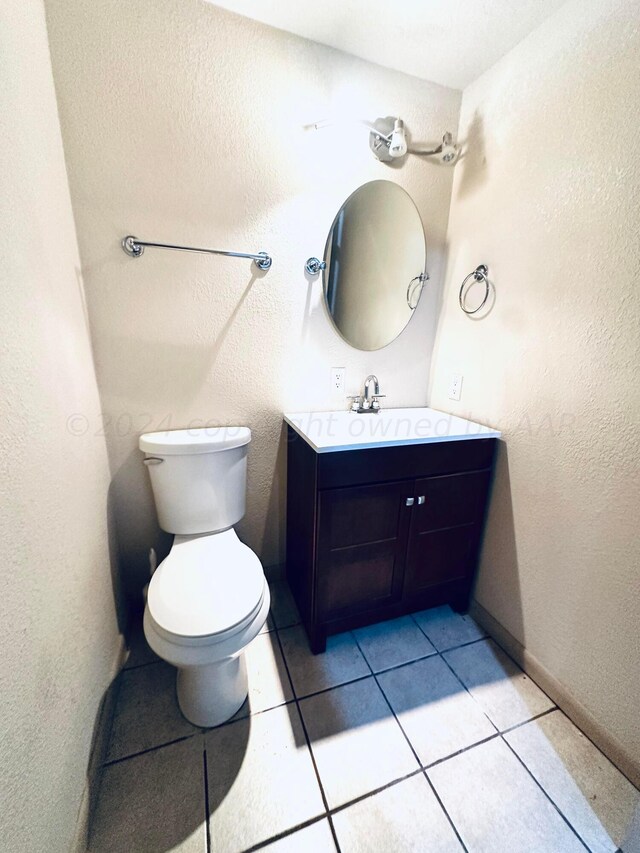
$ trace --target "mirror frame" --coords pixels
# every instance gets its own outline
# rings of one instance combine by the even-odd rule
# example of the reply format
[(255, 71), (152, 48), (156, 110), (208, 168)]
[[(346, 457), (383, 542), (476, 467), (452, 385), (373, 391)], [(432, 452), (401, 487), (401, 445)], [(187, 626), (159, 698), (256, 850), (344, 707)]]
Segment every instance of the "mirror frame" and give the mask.
[[(331, 224), (325, 243), (323, 255), (324, 268), (322, 270), (322, 299), (325, 311), (333, 328), (342, 340), (354, 349), (361, 352), (377, 352), (389, 346), (397, 340), (406, 329), (412, 320), (418, 307), (425, 286), (429, 279), (427, 271), (428, 249), (425, 229), (421, 214), (414, 200), (405, 188), (393, 181), (382, 179), (376, 179), (366, 182), (353, 190), (340, 206)], [(424, 243), (424, 266), (421, 271), (426, 277), (420, 288), (420, 292), (415, 305), (411, 310), (411, 315), (403, 327), (391, 340), (379, 347), (371, 349), (361, 349), (348, 340), (337, 325), (329, 309), (327, 300), (328, 278), (330, 266), (327, 260), (327, 254), (330, 247), (334, 227), (342, 211), (353, 197), (364, 187), (374, 183), (388, 183), (400, 189), (406, 196), (414, 207), (421, 226)]]

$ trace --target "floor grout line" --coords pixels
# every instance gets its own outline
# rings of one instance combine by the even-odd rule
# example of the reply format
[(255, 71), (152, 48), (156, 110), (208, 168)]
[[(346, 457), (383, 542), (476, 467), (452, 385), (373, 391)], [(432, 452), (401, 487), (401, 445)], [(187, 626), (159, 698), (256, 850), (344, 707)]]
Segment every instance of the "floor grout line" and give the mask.
[[(301, 696), (296, 692), (279, 631), (304, 625), (300, 621), (280, 627), (273, 620), (273, 628), (260, 633), (275, 635), (294, 698), (259, 711), (226, 721), (219, 728), (295, 703), (324, 805), (325, 811), (307, 820), (249, 848), (246, 852), (257, 850), (327, 818), (337, 853), (341, 852), (332, 818), (336, 814), (410, 778), (422, 774), (425, 778), (464, 850), (468, 850), (428, 775), (428, 770), (472, 749), (500, 737), (585, 849), (589, 848), (571, 823), (504, 736), (515, 730), (561, 709), (554, 702), (553, 707), (500, 731), (443, 655), (447, 653), (487, 640), (495, 641), (489, 635), (442, 650), (437, 649), (426, 632), (412, 614), (408, 614), (421, 632), (434, 647), (434, 652), (375, 672), (352, 631), (343, 633), (350, 633), (369, 670), (368, 674)], [(417, 769), (382, 786), (333, 808), (329, 807), (305, 721), (300, 706), (300, 701), (364, 680), (373, 678), (389, 709), (419, 765)], [(492, 735), (427, 765), (423, 765), (419, 757), (378, 680), (377, 676), (436, 656), (440, 657), (464, 690), (473, 700), (496, 731)], [(106, 768), (182, 742), (213, 729), (200, 729), (192, 733), (104, 763), (101, 767)], [(206, 820), (206, 853), (212, 853), (208, 791), (207, 746), (203, 750)], [(163, 662), (155, 660), (122, 669), (122, 673)], [(524, 672), (512, 656), (496, 643), (498, 647), (518, 669)], [(545, 691), (525, 673), (535, 686), (551, 701)]]
[[(441, 652), (437, 650), (433, 653), (374, 672), (365, 655), (352, 632), (344, 632), (352, 634), (355, 643), (369, 669), (369, 673), (314, 692), (298, 696), (293, 683), (284, 651), (278, 632), (282, 629), (275, 628), (268, 633), (277, 635), (279, 646), (291, 686), (294, 698), (255, 712), (251, 712), (241, 717), (234, 717), (214, 728), (221, 728), (284, 706), (305, 700), (331, 691), (341, 687), (371, 678), (377, 681), (376, 676), (412, 665), (414, 663), (438, 656), (442, 658), (466, 692), (474, 698), (470, 693), (443, 656), (448, 651), (475, 643), (488, 638), (481, 638), (461, 646), (449, 648)], [(193, 737), (199, 734), (205, 734), (213, 729), (202, 727), (192, 733), (103, 763), (102, 767), (108, 767), (175, 744)], [(554, 704), (552, 708), (496, 733), (507, 733), (558, 709)], [(479, 744), (479, 742), (441, 759), (438, 764)], [(131, 670), (158, 663), (163, 661), (154, 661), (130, 668)], [(423, 629), (418, 625), (422, 633), (429, 639)], [(421, 767), (434, 766), (421, 764)], [(487, 717), (491, 723), (496, 728), (492, 721)], [(485, 740), (492, 739), (493, 735)], [(286, 626), (286, 628), (297, 626)]]
[(297, 697), (302, 701), (317, 696), (348, 684), (352, 684), (380, 675), (405, 667), (409, 666), (414, 663), (432, 658), (436, 656), (438, 652), (434, 652), (427, 655), (423, 656), (374, 672), (364, 657), (365, 662), (369, 668), (369, 673), (342, 681), (336, 684), (308, 693), (303, 693)]
[[(502, 734), (490, 720), (491, 724), (496, 731), (488, 737), (467, 746), (438, 760), (427, 765), (422, 764), (379, 683), (376, 675), (396, 669), (402, 668), (420, 660), (428, 659), (440, 654), (439, 652), (391, 667), (379, 673), (375, 673), (354, 636), (354, 641), (369, 669), (369, 674), (311, 693), (300, 696), (296, 693), (291, 674), (279, 633), (277, 633), (279, 647), (295, 699), (283, 704), (299, 703), (309, 698), (338, 689), (345, 686), (372, 678), (383, 694), (384, 698), (410, 747), (419, 765), (417, 769), (401, 777), (396, 778), (385, 784), (336, 807), (330, 808), (326, 802), (326, 812), (288, 829), (248, 849), (245, 853), (259, 850), (306, 827), (326, 818), (331, 825), (335, 844), (336, 838), (331, 820), (332, 816), (357, 804), (417, 775), (424, 775), (428, 784), (465, 850), (466, 848), (431, 781), (428, 777), (426, 771), (448, 760), (498, 737)], [(311, 744), (301, 711), (300, 713), (308, 746), (311, 752), (317, 778), (321, 786), (321, 781), (314, 758)], [(552, 708), (505, 730), (507, 732), (524, 725), (556, 709)], [(263, 713), (274, 708), (270, 708), (256, 713)], [(465, 686), (460, 682), (464, 691), (468, 692)], [(230, 722), (239, 722), (234, 720)]]
[(216, 726), (201, 728), (200, 731), (203, 734), (216, 730), (253, 717), (259, 716), (273, 710), (280, 708), (285, 707), (294, 703), (296, 699), (292, 698), (262, 709), (254, 711), (240, 716), (236, 716), (239, 712), (234, 713), (233, 717), (223, 722)]
[[(541, 717), (558, 709), (549, 696), (531, 679), (530, 679), (535, 685), (552, 704), (552, 707), (530, 717), (525, 720), (504, 729), (498, 727), (484, 710), (445, 657), (446, 654), (454, 650), (454, 647), (437, 652), (439, 656), (466, 692), (471, 698), (494, 728), (497, 734), (503, 734), (518, 728)], [(469, 643), (464, 644), (455, 648), (463, 648), (490, 638), (491, 637), (484, 637)], [(416, 622), (423, 634), (429, 639), (424, 629)], [(512, 659), (512, 662), (523, 672), (522, 668)]]
[(204, 789), (206, 840), (206, 847), (207, 853), (211, 853), (211, 833), (209, 809), (209, 796), (208, 773), (208, 762), (206, 746), (205, 744), (203, 751), (203, 761), (204, 771), (203, 775)]
[(499, 730), (499, 734), (503, 735), (507, 734), (554, 712), (559, 710), (555, 704), (554, 706), (526, 720), (513, 725), (504, 729)]
[(496, 733), (500, 733), (498, 727), (489, 716), (487, 712), (483, 708), (464, 683), (460, 677), (446, 659), (443, 654), (439, 653), (439, 656), (442, 660), (466, 693), (470, 696), (474, 703), (479, 709), (493, 727)]
[[(297, 697), (301, 700), (307, 699), (330, 691), (337, 687), (358, 682), (373, 676), (380, 675), (405, 667), (409, 666), (420, 661), (423, 661), (443, 654), (434, 647), (434, 651), (424, 655), (378, 670), (373, 671), (356, 641), (356, 644), (370, 670), (368, 674), (349, 679), (333, 685), (308, 693), (303, 693)], [(443, 651), (449, 652), (453, 650), (471, 645), (488, 638), (484, 637), (458, 646), (449, 648)], [(356, 639), (353, 631), (342, 632), (351, 634), (354, 640)], [(288, 630), (288, 628), (277, 630)], [(298, 627), (296, 626), (287, 626), (290, 627)]]
[(590, 849), (565, 815), (561, 809), (547, 792), (515, 750), (501, 732), (500, 737), (502, 741), (516, 758), (543, 794), (551, 804), (565, 823), (585, 848), (590, 853)]
[[(481, 639), (490, 641), (499, 648), (502, 653), (516, 666), (519, 671), (523, 674), (542, 692), (545, 697), (557, 707), (551, 698), (543, 688), (538, 683), (535, 679), (531, 677), (508, 651), (496, 641), (494, 637), (488, 635)], [(447, 652), (454, 650), (452, 649), (448, 649)]]
[[(447, 667), (456, 680), (470, 697), (494, 729), (496, 733), (500, 733), (498, 727), (480, 705), (467, 687), (444, 656), (445, 651), (438, 651), (437, 654)], [(427, 639), (429, 638), (425, 630), (416, 622), (417, 626)], [(481, 638), (473, 642), (479, 642), (486, 638)], [(452, 651), (454, 649), (447, 649), (446, 652)], [(473, 643), (465, 644), (466, 645), (470, 645)]]
[(334, 815), (347, 809), (354, 805), (358, 804), (374, 796), (423, 773), (423, 768), (421, 766), (402, 776), (395, 778), (388, 782), (341, 804), (331, 809), (331, 814)]
[(275, 634), (290, 684), (296, 707), (303, 731), (318, 784), (325, 809), (325, 812), (333, 838), (337, 853), (341, 853), (339, 844), (331, 816), (327, 799), (318, 768), (305, 721), (300, 707), (300, 703), (293, 682), (280, 637), (278, 628), (276, 627)]
[(337, 684), (309, 693), (305, 693), (299, 696), (298, 697), (299, 701), (302, 701), (322, 695), (331, 691), (339, 687), (357, 683), (368, 679), (372, 677), (372, 673), (368, 673), (365, 675), (359, 676)]
[[(436, 650), (431, 653), (376, 671), (371, 666), (352, 631), (346, 632), (351, 634), (363, 658), (369, 669), (369, 673), (313, 692), (300, 695), (296, 692), (278, 631), (303, 625), (299, 622), (282, 628), (275, 626), (272, 630), (261, 634), (275, 634), (278, 640), (279, 647), (292, 690), (293, 698), (261, 710), (249, 713), (239, 717), (235, 716), (214, 728), (220, 728), (251, 717), (266, 713), (272, 710), (329, 692), (337, 688), (362, 681), (372, 677), (377, 681), (376, 676), (410, 666), (415, 663), (437, 656), (441, 657), (447, 666), (461, 684), (465, 691), (474, 698), (443, 656), (445, 653), (477, 643), (489, 638), (485, 637), (442, 650)], [(199, 733), (204, 734), (212, 729), (201, 727), (192, 733), (103, 763), (104, 768), (175, 744), (193, 737)], [(558, 709), (555, 703), (552, 708), (503, 730), (497, 730), (497, 733), (507, 733)], [(126, 672), (162, 662), (161, 659), (130, 667)], [(485, 741), (481, 741), (438, 760), (439, 763)], [(416, 625), (427, 639), (432, 642), (418, 622), (414, 619)], [(491, 723), (497, 729), (489, 717), (485, 714)], [(430, 767), (434, 765), (424, 765), (420, 767)], [(484, 740), (493, 739), (494, 735)], [(517, 662), (513, 661), (517, 667)]]
[(467, 853), (469, 853), (453, 821), (447, 811), (433, 784), (424, 770), (422, 763), (407, 734), (401, 724), (390, 702), (380, 684), (367, 657), (358, 642), (357, 636), (354, 635), (354, 639), (357, 646), (370, 669), (376, 684), (403, 735), (423, 773), (424, 777), (432, 791), (434, 795), (463, 849)]
[(145, 755), (190, 739), (203, 734), (203, 732), (199, 730), (189, 734), (139, 751), (131, 754), (107, 761), (102, 764), (102, 768), (106, 768)]
[[(422, 633), (430, 642), (438, 654), (441, 654), (472, 645), (481, 642), (490, 638), (488, 634), (474, 622), (474, 625), (481, 631), (483, 631), (483, 635), (474, 639), (463, 642), (456, 645), (441, 649), (438, 648), (433, 640), (429, 636), (426, 630), (416, 618), (416, 615), (425, 611), (416, 611), (408, 614)], [(460, 615), (463, 619), (463, 614), (455, 614)]]
[[(509, 732), (550, 713), (558, 709), (553, 702), (553, 707), (530, 718), (504, 730), (500, 730), (496, 724), (491, 720), (489, 716), (479, 704), (471, 692), (446, 659), (443, 652), (438, 652), (438, 654), (464, 689), (478, 705), (485, 716), (494, 727), (497, 734), (486, 740), (493, 740), (498, 736), (514, 755), (537, 786), (552, 805), (566, 824), (584, 847), (588, 850), (590, 850), (559, 807), (534, 776), (525, 763), (507, 741), (504, 735)], [(530, 679), (535, 685), (550, 702), (552, 701), (533, 679)], [(507, 655), (518, 669), (524, 672), (522, 669), (510, 655)], [(429, 637), (419, 624), (418, 626), (428, 639)], [(445, 761), (454, 756), (449, 756)], [(466, 753), (467, 749), (461, 751)], [(446, 651), (452, 651), (451, 648)]]
[(162, 659), (153, 660), (144, 662), (139, 664), (135, 664), (130, 666), (125, 665), (120, 672), (124, 673), (133, 671), (159, 663), (163, 663)]
[(447, 755), (428, 764), (422, 766), (423, 771), (427, 771), (446, 762), (451, 759), (463, 754), (475, 748), (500, 737), (500, 732), (497, 731), (492, 734), (467, 746), (461, 748), (455, 752)]
[(279, 626), (274, 623), (274, 627), (268, 631), (263, 633), (273, 633), (276, 631), (280, 631), (295, 627), (302, 626), (304, 625), (301, 621), (297, 621), (286, 625)]
[(328, 818), (326, 812), (313, 817), (277, 834), (255, 844), (250, 847), (243, 850), (242, 853), (253, 853), (266, 847), (276, 842), (286, 838), (300, 831), (316, 824)]
[[(498, 731), (490, 737), (469, 746), (428, 765), (422, 765), (410, 741), (396, 716), (376, 678), (377, 673), (374, 672), (356, 640), (356, 644), (361, 652), (370, 670), (370, 674), (339, 685), (333, 686), (302, 697), (298, 697), (291, 676), (277, 628), (272, 629), (276, 635), (291, 687), (294, 696), (293, 700), (286, 702), (274, 707), (255, 713), (264, 713), (275, 708), (290, 704), (295, 700), (300, 717), (308, 747), (310, 752), (316, 775), (326, 809), (326, 813), (315, 817), (266, 840), (248, 850), (258, 850), (269, 845), (275, 841), (288, 836), (306, 827), (314, 824), (326, 818), (329, 824), (337, 851), (340, 853), (340, 850), (332, 820), (331, 819), (332, 815), (348, 808), (353, 805), (377, 794), (409, 778), (423, 773), (434, 794), (450, 823), (457, 837), (465, 850), (467, 850), (456, 828), (446, 810), (438, 794), (427, 775), (426, 770), (449, 759), (469, 750), (486, 742), (502, 736), (516, 729), (551, 713), (558, 709), (556, 706), (517, 724), (502, 731)], [(326, 799), (308, 734), (299, 705), (300, 698), (307, 698), (327, 692), (343, 685), (365, 680), (370, 677), (373, 677), (387, 702), (393, 715), (402, 731), (420, 766), (417, 770), (400, 778), (393, 780), (385, 785), (337, 807), (329, 809)], [(517, 758), (547, 798), (552, 804), (561, 817), (573, 832), (586, 849), (588, 849), (585, 843), (555, 803), (533, 776), (519, 756), (514, 752)], [(153, 751), (183, 740), (188, 739), (194, 735), (192, 735), (141, 752), (127, 758)], [(209, 824), (208, 801), (208, 788), (206, 789), (207, 803), (207, 851), (210, 853), (211, 846)], [(416, 661), (411, 661), (391, 667), (383, 671), (387, 671), (406, 666)], [(415, 660), (421, 660), (435, 656), (431, 654)], [(468, 645), (486, 638), (478, 638), (480, 639), (463, 645)], [(123, 758), (110, 763), (117, 763), (122, 760), (127, 760)], [(206, 772), (206, 749), (205, 751), (205, 774)], [(442, 657), (442, 653), (438, 651), (438, 655)], [(254, 714), (249, 714), (248, 717), (254, 716)], [(466, 691), (466, 686), (462, 684), (463, 687)], [(448, 649), (444, 651), (450, 651), (453, 649)], [(240, 720), (233, 720), (234, 723)], [(514, 750), (507, 744), (512, 751)], [(246, 719), (246, 717), (239, 719)]]
[(463, 840), (459, 832), (447, 810), (435, 786), (425, 770), (423, 769), (423, 774), (429, 786), (442, 810), (450, 824), (463, 850), (468, 853), (468, 849)]

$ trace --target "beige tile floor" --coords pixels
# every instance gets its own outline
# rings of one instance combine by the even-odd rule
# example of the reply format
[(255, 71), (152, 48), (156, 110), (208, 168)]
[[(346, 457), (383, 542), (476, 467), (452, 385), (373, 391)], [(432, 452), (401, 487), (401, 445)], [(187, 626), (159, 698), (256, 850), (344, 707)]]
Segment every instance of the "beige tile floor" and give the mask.
[(491, 853), (640, 852), (640, 794), (520, 669), (470, 620), (444, 607), (330, 638), (325, 655), (312, 656), (286, 583), (272, 583), (273, 605), (268, 625), (247, 650), (250, 687), (248, 700), (233, 720), (214, 730), (197, 729), (182, 718), (176, 704), (173, 671), (147, 649), (141, 630), (134, 633), (130, 658), (122, 675), (111, 740), (92, 826), (89, 850), (104, 853), (193, 853), (231, 853), (260, 849), (277, 853), (386, 853), (460, 851)]

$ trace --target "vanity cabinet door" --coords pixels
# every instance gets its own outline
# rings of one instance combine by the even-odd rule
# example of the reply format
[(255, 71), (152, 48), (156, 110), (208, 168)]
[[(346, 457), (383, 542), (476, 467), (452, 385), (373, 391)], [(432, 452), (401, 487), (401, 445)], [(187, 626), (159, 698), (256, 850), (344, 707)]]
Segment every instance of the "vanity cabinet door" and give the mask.
[(325, 490), (319, 493), (318, 544), (316, 584), (316, 620), (323, 622), (390, 604), (401, 599), (410, 512), (406, 502), (413, 492), (413, 482), (406, 481), (367, 486)]
[(489, 482), (490, 469), (479, 471), (415, 480), (415, 503), (413, 507), (409, 537), (405, 583), (405, 597), (427, 592), (437, 585), (470, 582), (473, 575)]

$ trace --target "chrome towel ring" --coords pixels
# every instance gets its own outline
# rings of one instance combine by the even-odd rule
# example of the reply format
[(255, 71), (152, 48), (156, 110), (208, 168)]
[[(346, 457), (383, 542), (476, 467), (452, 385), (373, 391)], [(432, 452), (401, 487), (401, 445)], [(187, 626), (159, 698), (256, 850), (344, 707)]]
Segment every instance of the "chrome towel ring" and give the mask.
[[(483, 308), (489, 296), (488, 266), (481, 264), (471, 273), (465, 277), (461, 285), (459, 293), (459, 304), (464, 313), (468, 315), (473, 315)], [(465, 287), (471, 278), (478, 282), (484, 281), (485, 287), (485, 293), (481, 303), (478, 307), (472, 310), (468, 310), (465, 306)]]

